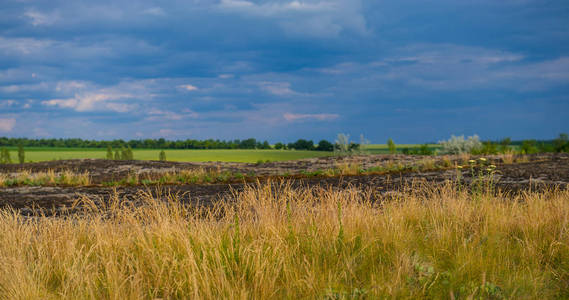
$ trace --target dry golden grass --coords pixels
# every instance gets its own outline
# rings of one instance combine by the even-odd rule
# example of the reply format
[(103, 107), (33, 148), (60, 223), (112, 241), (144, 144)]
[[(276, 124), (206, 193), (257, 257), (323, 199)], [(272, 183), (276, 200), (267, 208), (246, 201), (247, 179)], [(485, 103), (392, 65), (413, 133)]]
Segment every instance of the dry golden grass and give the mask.
[(569, 298), (569, 191), (556, 191), (509, 196), (486, 193), (473, 195), (456, 189), (450, 184), (441, 187), (426, 186), (413, 192), (403, 192), (382, 201), (372, 201), (373, 191), (319, 189), (294, 189), (288, 183), (275, 185), (261, 184), (246, 189), (234, 197), (235, 201), (221, 201), (207, 209), (192, 208), (179, 203), (174, 196), (160, 202), (145, 194), (139, 196), (144, 205), (133, 206), (114, 199), (102, 209), (90, 204), (84, 214), (61, 218), (40, 217), (25, 219), (12, 211), (0, 211), (0, 299), (134, 299), (171, 298), (211, 299), (341, 298), (477, 298), (488, 299), (511, 298)]
[(53, 170), (49, 170), (45, 172), (32, 172), (24, 170), (14, 174), (0, 174), (0, 187), (4, 187), (16, 185), (55, 185), (78, 186), (90, 185), (90, 176), (89, 172), (77, 173), (67, 170), (56, 172)]
[(499, 155), (499, 156), (502, 160), (504, 164), (511, 164), (515, 162), (515, 156), (516, 154), (514, 150), (510, 149), (509, 149), (504, 152), (504, 153)]

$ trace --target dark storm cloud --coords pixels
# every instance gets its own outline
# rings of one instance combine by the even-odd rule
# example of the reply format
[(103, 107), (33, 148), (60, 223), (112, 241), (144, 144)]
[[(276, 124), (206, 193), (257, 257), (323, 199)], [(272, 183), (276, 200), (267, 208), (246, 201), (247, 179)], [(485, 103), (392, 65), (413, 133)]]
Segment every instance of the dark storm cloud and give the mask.
[(295, 1), (195, 0), (191, 1), (5, 1), (0, 9), (0, 135), (75, 137), (120, 138), (156, 137), (179, 138), (240, 138), (253, 136), (261, 139), (332, 138), (337, 132), (363, 133), (375, 142), (382, 142), (389, 136), (408, 142), (436, 141), (451, 134), (479, 134), (484, 137), (550, 137), (569, 128), (569, 31), (567, 27), (569, 8), (565, 1), (373, 1), (333, 0)]

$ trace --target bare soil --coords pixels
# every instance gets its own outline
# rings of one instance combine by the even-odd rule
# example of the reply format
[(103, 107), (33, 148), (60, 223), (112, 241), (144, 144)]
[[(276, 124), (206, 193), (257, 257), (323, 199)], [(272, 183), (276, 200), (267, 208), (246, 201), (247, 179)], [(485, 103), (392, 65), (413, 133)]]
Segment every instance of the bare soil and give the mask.
[[(158, 174), (190, 169), (202, 168), (250, 174), (254, 173), (261, 181), (270, 180), (277, 183), (281, 180), (272, 176), (286, 174), (299, 174), (304, 171), (313, 171), (327, 169), (349, 164), (359, 164), (363, 169), (397, 163), (408, 165), (427, 159), (433, 159), (437, 164), (444, 160), (461, 161), (459, 157), (430, 157), (395, 155), (371, 155), (367, 156), (329, 157), (302, 160), (256, 164), (211, 162), (207, 163), (191, 163), (143, 161), (75, 160), (42, 162), (20, 165), (0, 165), (0, 173), (15, 173), (22, 170), (34, 172), (53, 170), (71, 170), (75, 172), (89, 172), (94, 183), (99, 183), (123, 178), (129, 174)], [(242, 190), (249, 182), (224, 184), (204, 184), (149, 186), (129, 186), (113, 188), (98, 186), (72, 187), (32, 187), (28, 186), (0, 188), (0, 208), (13, 207), (28, 216), (38, 210), (44, 210), (49, 214), (56, 214), (71, 207), (76, 200), (85, 197), (93, 200), (97, 203), (103, 203), (112, 197), (117, 197), (123, 201), (135, 201), (143, 193), (149, 193), (160, 200), (170, 195), (176, 195), (180, 201), (201, 205), (207, 205), (219, 199), (231, 201), (233, 192)], [(468, 167), (460, 170), (452, 169), (423, 172), (393, 172), (388, 174), (353, 176), (295, 178), (291, 184), (302, 188), (318, 186), (327, 188), (340, 189), (351, 187), (369, 191), (378, 199), (390, 196), (404, 188), (412, 188), (422, 184), (438, 184), (459, 179), (467, 186), (473, 182), (472, 172)], [(509, 192), (517, 192), (530, 189), (557, 188), (566, 189), (569, 185), (569, 154), (541, 154), (527, 157), (527, 162), (511, 164), (504, 164), (500, 157), (488, 157), (489, 161), (497, 166), (493, 181), (498, 190)], [(478, 170), (474, 170), (474, 180), (478, 177)]]

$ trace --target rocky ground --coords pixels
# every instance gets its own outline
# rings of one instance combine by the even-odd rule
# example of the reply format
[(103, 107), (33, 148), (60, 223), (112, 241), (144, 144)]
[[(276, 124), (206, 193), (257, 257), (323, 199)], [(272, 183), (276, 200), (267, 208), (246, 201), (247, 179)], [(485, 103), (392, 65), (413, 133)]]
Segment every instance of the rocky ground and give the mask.
[[(351, 164), (358, 164), (362, 169), (396, 164), (409, 165), (430, 160), (437, 165), (444, 161), (452, 165), (464, 163), (464, 157), (431, 157), (396, 155), (369, 155), (367, 156), (332, 157), (259, 164), (229, 163), (214, 162), (204, 163), (188, 163), (144, 161), (75, 160), (42, 162), (20, 165), (0, 165), (0, 173), (16, 173), (22, 170), (33, 172), (70, 170), (76, 172), (89, 172), (93, 185), (84, 187), (26, 186), (0, 188), (0, 207), (12, 207), (19, 210), (23, 214), (31, 214), (39, 209), (48, 209), (50, 214), (59, 212), (71, 206), (78, 199), (85, 197), (101, 204), (113, 196), (126, 201), (135, 201), (143, 193), (149, 193), (158, 198), (164, 198), (168, 195), (177, 195), (180, 201), (196, 203), (205, 205), (222, 198), (230, 200), (232, 193), (243, 189), (245, 185), (253, 183), (195, 184), (184, 185), (104, 187), (97, 183), (120, 179), (130, 174), (156, 174), (201, 168), (212, 169), (249, 174), (253, 173), (264, 180), (275, 182), (282, 180), (271, 176), (286, 174), (299, 174), (303, 172), (336, 168)], [(458, 177), (464, 184), (470, 184), (473, 179), (470, 168), (458, 169), (451, 167), (444, 170), (392, 172), (384, 174), (353, 176), (295, 178), (291, 184), (299, 187), (318, 186), (339, 189), (354, 187), (370, 191), (378, 198), (424, 183), (440, 184), (449, 180), (456, 181)], [(526, 157), (513, 164), (505, 164), (500, 156), (487, 157), (488, 161), (497, 166), (493, 179), (497, 188), (507, 192), (517, 192), (521, 190), (555, 187), (565, 189), (569, 184), (569, 154), (547, 154)], [(476, 170), (474, 180), (478, 177)]]

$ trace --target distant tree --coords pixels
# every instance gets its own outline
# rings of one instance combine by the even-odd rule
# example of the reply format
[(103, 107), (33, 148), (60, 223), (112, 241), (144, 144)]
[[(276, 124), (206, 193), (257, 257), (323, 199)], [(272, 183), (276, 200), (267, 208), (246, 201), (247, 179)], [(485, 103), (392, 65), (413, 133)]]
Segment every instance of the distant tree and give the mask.
[(252, 138), (248, 139), (247, 139), (240, 142), (239, 148), (244, 149), (253, 149), (255, 148), (257, 144), (256, 139)]
[(316, 148), (316, 150), (321, 151), (333, 151), (334, 149), (334, 145), (328, 141), (326, 140), (321, 140)]
[(0, 163), (3, 164), (7, 164), (11, 163), (11, 159), (9, 151), (7, 148), (3, 147), (0, 151)]
[(291, 145), (292, 147), (293, 148), (297, 150), (314, 150), (314, 144), (312, 140), (308, 140), (300, 139)]
[(283, 143), (279, 142), (277, 142), (274, 146), (274, 148), (278, 150), (286, 148), (285, 147), (285, 145)]
[(268, 141), (264, 141), (262, 145), (262, 149), (271, 149), (271, 147)]
[(25, 154), (23, 146), (20, 144), (18, 147), (18, 155), (19, 163), (22, 164), (25, 162)]
[(107, 146), (106, 159), (111, 160), (113, 160), (113, 154), (111, 145), (109, 145)]
[(159, 161), (166, 161), (166, 154), (164, 150), (162, 150), (159, 154)]
[(390, 154), (395, 154), (396, 152), (396, 146), (394, 142), (390, 137), (387, 142), (388, 149)]
[(121, 159), (121, 155), (119, 151), (120, 150), (116, 150), (114, 156), (114, 160), (119, 160)]

